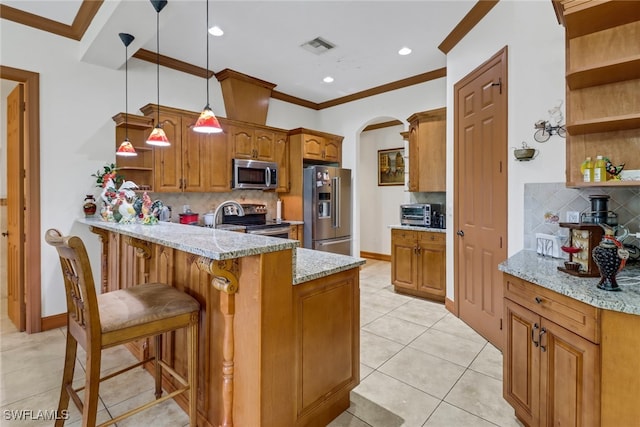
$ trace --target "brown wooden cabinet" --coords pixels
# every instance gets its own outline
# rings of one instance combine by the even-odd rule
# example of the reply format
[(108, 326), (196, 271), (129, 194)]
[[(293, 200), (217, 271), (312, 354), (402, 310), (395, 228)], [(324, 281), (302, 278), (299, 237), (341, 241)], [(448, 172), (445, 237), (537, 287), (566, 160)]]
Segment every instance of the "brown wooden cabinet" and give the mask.
[(514, 408), (517, 417), (527, 426), (597, 426), (634, 425), (640, 416), (637, 398), (640, 392), (640, 362), (631, 348), (638, 348), (640, 337), (634, 329), (640, 327), (640, 316), (600, 309), (505, 273), (503, 392), (504, 397)]
[(154, 153), (152, 148), (144, 143), (152, 129), (152, 119), (149, 117), (120, 113), (112, 117), (116, 125), (116, 150), (127, 136), (137, 152), (137, 156), (131, 157), (116, 156), (116, 166), (124, 179), (135, 182), (141, 189), (153, 191), (153, 181)]
[(440, 301), (444, 301), (446, 294), (446, 279), (445, 275), (446, 259), (445, 233), (414, 231), (410, 230), (392, 229), (391, 243), (392, 247), (392, 263), (391, 267), (392, 281), (395, 291)]
[(567, 105), (566, 180), (568, 186), (574, 187), (597, 186), (638, 186), (638, 181), (612, 181), (593, 183), (583, 183), (580, 166), (587, 156), (594, 158), (598, 155), (609, 157), (614, 164), (624, 163), (627, 170), (640, 169), (640, 140), (637, 135), (640, 128), (640, 102), (637, 94), (640, 89), (640, 44), (638, 40), (640, 32), (640, 1), (587, 1), (561, 0), (554, 3), (559, 18), (566, 28), (566, 89)]
[(274, 132), (261, 129), (257, 129), (250, 126), (246, 126), (230, 125), (227, 130), (229, 141), (232, 147), (233, 158), (244, 159), (267, 161), (272, 162), (276, 160), (275, 149), (275, 143), (276, 137)]
[(409, 178), (408, 186), (410, 192), (446, 192), (446, 107), (413, 114), (407, 120), (409, 124), (408, 138)]
[[(227, 138), (225, 134), (200, 134), (191, 130), (198, 117), (197, 113), (166, 107), (160, 107), (160, 122), (171, 144), (169, 147), (154, 147), (154, 192), (225, 192), (231, 190), (230, 184), (231, 170)], [(150, 104), (140, 109), (144, 114), (155, 119), (158, 106)]]
[(327, 164), (340, 166), (342, 155), (342, 136), (301, 128), (291, 130), (288, 134), (289, 146), (289, 190), (280, 196), (283, 202), (283, 218), (290, 220), (303, 220), (303, 168), (305, 164)]

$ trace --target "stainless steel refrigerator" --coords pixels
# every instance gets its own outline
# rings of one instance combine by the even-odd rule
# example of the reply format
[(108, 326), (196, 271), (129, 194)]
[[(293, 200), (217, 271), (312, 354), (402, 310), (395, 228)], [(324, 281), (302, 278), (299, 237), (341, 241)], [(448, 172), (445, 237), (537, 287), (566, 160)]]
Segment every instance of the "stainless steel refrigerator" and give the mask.
[(303, 188), (304, 208), (304, 247), (321, 251), (350, 255), (352, 238), (351, 225), (351, 170), (334, 167), (316, 165), (304, 168), (304, 184)]

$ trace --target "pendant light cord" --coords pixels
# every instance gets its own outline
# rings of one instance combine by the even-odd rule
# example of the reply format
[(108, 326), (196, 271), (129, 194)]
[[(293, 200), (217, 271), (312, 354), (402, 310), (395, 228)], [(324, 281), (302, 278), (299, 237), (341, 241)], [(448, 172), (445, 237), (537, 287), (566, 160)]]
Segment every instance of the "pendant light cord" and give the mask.
[(206, 38), (206, 75), (205, 77), (206, 83), (207, 107), (209, 107), (209, 50), (209, 0), (206, 0)]
[(157, 121), (156, 126), (160, 128), (160, 124), (159, 109), (160, 109), (159, 96), (160, 91), (159, 86), (160, 88), (159, 81), (159, 69), (160, 65), (159, 62), (160, 58), (159, 49), (159, 16), (160, 12), (158, 10), (157, 15), (157, 50), (156, 54), (157, 60)]
[(128, 46), (129, 45), (125, 44), (125, 140), (128, 140)]

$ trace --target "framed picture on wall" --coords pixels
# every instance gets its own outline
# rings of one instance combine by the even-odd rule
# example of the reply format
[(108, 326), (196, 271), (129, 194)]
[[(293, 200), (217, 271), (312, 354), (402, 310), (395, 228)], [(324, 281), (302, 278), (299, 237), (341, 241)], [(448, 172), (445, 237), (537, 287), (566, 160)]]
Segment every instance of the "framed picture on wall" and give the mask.
[(404, 148), (396, 148), (392, 149), (378, 150), (378, 186), (400, 185), (404, 185), (405, 164), (404, 157)]

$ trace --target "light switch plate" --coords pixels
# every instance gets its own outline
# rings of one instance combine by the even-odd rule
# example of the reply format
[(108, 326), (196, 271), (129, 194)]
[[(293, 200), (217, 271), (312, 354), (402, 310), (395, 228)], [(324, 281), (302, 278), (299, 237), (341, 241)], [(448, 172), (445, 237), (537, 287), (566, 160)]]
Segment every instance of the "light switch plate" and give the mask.
[(577, 211), (567, 211), (566, 216), (566, 221), (569, 223), (579, 223), (580, 221), (579, 222), (580, 213)]

